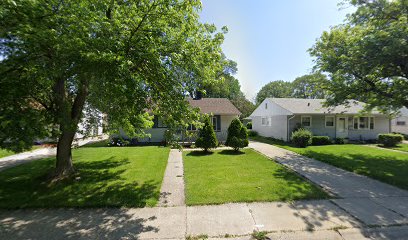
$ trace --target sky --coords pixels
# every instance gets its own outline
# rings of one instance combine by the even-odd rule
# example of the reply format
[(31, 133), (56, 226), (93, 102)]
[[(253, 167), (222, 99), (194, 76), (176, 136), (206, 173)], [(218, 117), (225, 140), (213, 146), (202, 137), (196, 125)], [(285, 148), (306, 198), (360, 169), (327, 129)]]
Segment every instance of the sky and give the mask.
[(346, 15), (354, 10), (350, 7), (341, 7), (337, 5), (342, 0), (202, 0), (203, 8), (200, 17), (201, 22), (214, 23), (219, 29), (223, 26), (227, 26), (229, 31), (226, 35), (222, 48), (227, 57), (237, 62), (239, 71), (235, 77), (240, 81), (241, 89), (249, 100), (253, 100), (257, 93), (263, 86), (271, 81), (277, 80), (292, 81), (297, 77), (310, 73), (313, 67), (313, 60), (307, 51), (311, 47), (324, 31), (329, 30), (333, 26), (343, 23)]

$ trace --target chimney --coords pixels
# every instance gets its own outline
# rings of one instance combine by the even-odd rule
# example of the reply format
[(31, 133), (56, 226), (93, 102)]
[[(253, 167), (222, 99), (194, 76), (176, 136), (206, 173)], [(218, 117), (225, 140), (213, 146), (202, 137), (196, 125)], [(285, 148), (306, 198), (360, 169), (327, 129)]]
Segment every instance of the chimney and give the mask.
[(202, 98), (202, 91), (197, 90), (195, 96), (194, 100), (201, 100)]

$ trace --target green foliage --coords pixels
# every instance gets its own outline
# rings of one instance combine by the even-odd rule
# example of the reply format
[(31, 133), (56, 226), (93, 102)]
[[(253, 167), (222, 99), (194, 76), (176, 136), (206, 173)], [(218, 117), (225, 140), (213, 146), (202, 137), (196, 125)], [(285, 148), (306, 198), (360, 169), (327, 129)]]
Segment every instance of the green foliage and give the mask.
[(345, 144), (345, 139), (343, 138), (335, 138), (334, 141), (335, 144)]
[(252, 122), (248, 122), (246, 125), (246, 128), (250, 130), (252, 129)]
[(395, 147), (397, 144), (402, 142), (403, 140), (403, 135), (399, 134), (379, 134), (378, 137), (378, 142), (386, 147)]
[(251, 137), (255, 137), (259, 136), (258, 132), (253, 130), (251, 130), (248, 132), (248, 136)]
[(328, 136), (312, 136), (311, 143), (311, 145), (317, 146), (322, 145), (328, 145), (332, 144), (332, 142)]
[(243, 118), (247, 117), (255, 110), (256, 106), (244, 96), (244, 95), (242, 92), (232, 99), (231, 100), (231, 101), (236, 108), (242, 113), (241, 116)]
[(153, 122), (146, 109), (150, 109), (156, 113), (165, 117), (164, 122), (173, 136), (180, 130), (199, 120), (199, 115), (186, 104), (185, 95), (192, 89), (205, 84), (209, 85), (217, 81), (217, 73), (223, 70), (221, 45), (224, 39), (225, 27), (219, 33), (214, 25), (199, 22), (200, 1), (174, 1), (162, 0), (118, 1), (104, 0), (95, 2), (82, 0), (74, 1), (38, 0), (36, 1), (2, 1), (0, 7), (0, 97), (0, 147), (19, 151), (30, 148), (35, 139), (47, 137), (58, 138), (64, 149), (64, 157), (58, 156), (57, 162), (66, 162), (70, 156), (69, 151), (71, 143), (82, 117), (85, 106), (98, 110), (107, 115), (108, 133), (117, 133), (121, 127), (129, 137), (139, 136), (144, 128), (152, 126)]
[(197, 139), (196, 138), (195, 146), (199, 148), (202, 148), (205, 152), (209, 152), (207, 151), (212, 148), (216, 148), (218, 145), (218, 141), (215, 134), (213, 127), (208, 116), (204, 116), (204, 126), (199, 131), (199, 135)]
[(368, 103), (367, 108), (378, 107), (384, 111), (390, 108), (398, 109), (403, 106), (408, 106), (408, 70), (407, 66), (408, 58), (408, 5), (406, 0), (388, 1), (384, 0), (372, 1), (358, 1), (354, 0), (350, 3), (358, 9), (348, 16), (345, 23), (331, 28), (330, 32), (324, 32), (310, 50), (311, 54), (315, 59), (317, 69), (329, 73), (330, 79), (328, 86), (329, 91), (333, 93), (328, 97), (328, 104), (335, 105), (344, 102), (348, 99), (361, 100)]
[(305, 147), (306, 147), (312, 143), (312, 133), (308, 130), (301, 128), (292, 133), (291, 140), (295, 146), (304, 148)]
[(253, 231), (253, 233), (251, 235), (253, 239), (260, 240), (265, 240), (270, 239), (267, 236), (267, 232), (265, 231)]
[(324, 99), (328, 93), (326, 89), (325, 88), (328, 83), (328, 80), (325, 74), (318, 72), (315, 73), (306, 75), (297, 78), (292, 82), (293, 90), (292, 97), (296, 98), (319, 99)]
[(276, 80), (278, 81), (273, 81), (267, 84), (261, 88), (261, 90), (257, 93), (256, 98), (256, 102), (258, 105), (263, 102), (265, 98), (285, 98), (290, 97), (292, 96), (293, 88), (292, 83), (281, 80)]
[(408, 140), (408, 134), (403, 133), (393, 132), (395, 134), (401, 134), (404, 138), (404, 140)]
[(236, 151), (239, 151), (239, 149), (248, 146), (248, 136), (247, 129), (242, 125), (241, 121), (237, 118), (236, 118), (234, 119), (233, 119), (229, 127), (228, 128), (228, 134), (227, 139), (225, 145), (231, 147)]

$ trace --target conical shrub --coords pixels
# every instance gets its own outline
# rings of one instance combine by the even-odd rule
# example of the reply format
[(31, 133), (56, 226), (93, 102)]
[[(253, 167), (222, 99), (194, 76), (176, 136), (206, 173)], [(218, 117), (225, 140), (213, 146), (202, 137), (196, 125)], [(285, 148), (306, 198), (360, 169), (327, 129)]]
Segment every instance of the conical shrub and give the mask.
[(232, 147), (235, 151), (239, 151), (239, 149), (248, 146), (248, 138), (247, 129), (242, 125), (241, 121), (237, 118), (235, 118), (231, 123), (228, 129), (228, 134), (226, 142), (226, 146)]
[(204, 124), (203, 128), (199, 130), (199, 135), (195, 143), (196, 147), (203, 149), (205, 152), (209, 152), (207, 151), (212, 148), (216, 148), (218, 145), (218, 141), (215, 134), (213, 127), (208, 116), (207, 116), (205, 117), (204, 118)]

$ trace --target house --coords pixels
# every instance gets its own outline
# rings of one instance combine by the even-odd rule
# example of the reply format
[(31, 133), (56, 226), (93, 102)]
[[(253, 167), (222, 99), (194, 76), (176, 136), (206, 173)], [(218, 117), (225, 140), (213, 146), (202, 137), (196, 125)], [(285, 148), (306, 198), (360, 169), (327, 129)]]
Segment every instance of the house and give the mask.
[(404, 107), (405, 108), (400, 109), (399, 114), (397, 117), (391, 120), (391, 131), (394, 132), (406, 134), (408, 134), (408, 109)]
[[(239, 117), (242, 113), (226, 98), (196, 98), (198, 99), (189, 98), (187, 100), (191, 107), (200, 109), (200, 113), (205, 114), (211, 115), (213, 125), (218, 141), (225, 141), (227, 137), (227, 130), (230, 124), (233, 119)], [(149, 138), (138, 139), (139, 142), (160, 142), (164, 141), (164, 134), (167, 128), (163, 123), (160, 118), (155, 116), (154, 121), (154, 126), (150, 129), (145, 129), (145, 133), (151, 134)], [(188, 130), (192, 131), (194, 132), (198, 130), (194, 126), (190, 126)]]
[(335, 107), (323, 107), (325, 99), (308, 99), (286, 98), (266, 98), (250, 116), (252, 119), (252, 129), (258, 132), (260, 136), (271, 137), (286, 141), (290, 140), (291, 134), (296, 129), (301, 127), (309, 130), (315, 135), (329, 136), (331, 138), (347, 138), (351, 140), (365, 140), (376, 139), (379, 133), (390, 133), (390, 120), (388, 116), (374, 110), (369, 114), (362, 114), (364, 103), (356, 101), (350, 102), (349, 106), (343, 105)]

